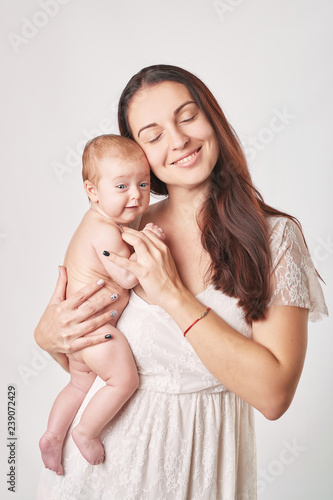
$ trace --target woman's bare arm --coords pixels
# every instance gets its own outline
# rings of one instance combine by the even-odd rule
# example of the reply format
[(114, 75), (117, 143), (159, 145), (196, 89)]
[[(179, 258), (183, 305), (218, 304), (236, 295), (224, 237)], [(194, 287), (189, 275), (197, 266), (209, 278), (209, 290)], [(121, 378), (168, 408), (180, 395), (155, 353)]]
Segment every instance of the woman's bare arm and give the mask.
[[(260, 411), (269, 419), (277, 419), (284, 413), (292, 401), (301, 373), (305, 357), (307, 342), (307, 322), (308, 310), (296, 307), (279, 306), (270, 308), (265, 320), (253, 324), (253, 339), (248, 339), (234, 329), (212, 311), (202, 320), (197, 323), (187, 334), (187, 339), (209, 371), (228, 388)], [(135, 273), (151, 303), (159, 305), (168, 312), (183, 332), (205, 311), (206, 307), (195, 298), (182, 284), (175, 265), (168, 248), (151, 233), (139, 233), (130, 229), (126, 229), (123, 236), (125, 240), (134, 247), (138, 256), (137, 262), (132, 262), (112, 254), (108, 257), (114, 262)]]
[[(214, 376), (233, 392), (240, 396), (256, 408), (268, 419), (274, 420), (283, 415), (290, 405), (294, 396), (302, 370), (305, 358), (307, 343), (307, 330), (308, 310), (296, 307), (278, 306), (269, 308), (266, 319), (253, 324), (253, 339), (248, 339), (235, 330), (217, 315), (211, 311), (206, 317), (191, 328), (186, 337), (204, 364)], [(206, 308), (193, 297), (185, 298), (186, 294), (180, 293), (178, 307), (175, 303), (169, 313), (183, 331), (196, 319), (196, 307), (199, 314)]]

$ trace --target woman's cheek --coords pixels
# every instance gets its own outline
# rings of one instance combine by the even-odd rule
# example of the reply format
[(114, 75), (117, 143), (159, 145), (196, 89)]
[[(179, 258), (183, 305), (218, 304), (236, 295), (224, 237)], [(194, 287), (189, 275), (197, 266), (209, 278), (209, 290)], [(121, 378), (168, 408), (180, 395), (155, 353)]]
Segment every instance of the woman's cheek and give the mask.
[(147, 156), (148, 162), (152, 170), (153, 170), (159, 166), (163, 165), (163, 163), (161, 155), (154, 151), (149, 151), (145, 152), (146, 156)]

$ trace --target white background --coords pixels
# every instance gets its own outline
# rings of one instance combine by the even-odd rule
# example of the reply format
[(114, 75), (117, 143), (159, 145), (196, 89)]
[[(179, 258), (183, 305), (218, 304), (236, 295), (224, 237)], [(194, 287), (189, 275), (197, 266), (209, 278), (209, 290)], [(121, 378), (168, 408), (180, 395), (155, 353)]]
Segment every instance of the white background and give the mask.
[[(145, 65), (167, 63), (182, 66), (198, 75), (212, 90), (247, 149), (254, 181), (268, 203), (295, 215), (301, 220), (310, 249), (319, 271), (327, 283), (324, 288), (328, 306), (332, 303), (333, 236), (332, 231), (332, 138), (332, 38), (331, 33), (332, 3), (328, 0), (228, 0), (217, 2), (210, 0), (129, 0), (125, 1), (89, 0), (1, 0), (1, 189), (0, 246), (1, 280), (1, 377), (0, 406), (1, 458), (0, 497), (34, 500), (41, 463), (38, 441), (45, 429), (48, 414), (55, 396), (67, 381), (67, 376), (55, 363), (42, 355), (33, 338), (33, 330), (52, 293), (57, 275), (57, 265), (61, 263), (70, 237), (88, 206), (81, 184), (80, 156), (76, 153), (89, 137), (107, 131), (117, 131), (115, 113), (118, 97), (129, 78)], [(257, 415), (259, 500), (327, 500), (332, 498), (333, 485), (332, 436), (333, 407), (332, 396), (332, 319), (310, 325), (308, 356), (299, 388), (291, 408), (279, 421), (270, 422)], [(7, 492), (6, 478), (8, 450), (6, 444), (7, 384), (17, 385), (17, 493)]]

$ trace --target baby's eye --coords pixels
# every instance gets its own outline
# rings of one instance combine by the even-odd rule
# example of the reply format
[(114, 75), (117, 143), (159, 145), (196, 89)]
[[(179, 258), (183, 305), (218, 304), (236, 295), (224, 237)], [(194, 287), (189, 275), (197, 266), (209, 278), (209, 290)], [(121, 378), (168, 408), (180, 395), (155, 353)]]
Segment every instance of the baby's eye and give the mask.
[(144, 188), (149, 186), (149, 183), (147, 182), (143, 182), (139, 184), (139, 187)]
[(126, 185), (124, 184), (120, 184), (116, 186), (118, 189), (122, 189), (121, 190), (126, 188)]

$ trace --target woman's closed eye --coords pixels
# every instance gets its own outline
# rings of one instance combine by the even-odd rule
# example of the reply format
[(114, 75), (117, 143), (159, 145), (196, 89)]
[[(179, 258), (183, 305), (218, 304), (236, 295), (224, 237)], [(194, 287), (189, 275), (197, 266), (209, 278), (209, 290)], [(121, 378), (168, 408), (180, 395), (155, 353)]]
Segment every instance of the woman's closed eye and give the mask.
[(149, 140), (148, 142), (151, 143), (157, 142), (158, 140), (162, 135), (163, 134), (158, 134), (158, 135), (154, 137), (155, 138)]
[[(197, 113), (194, 113), (196, 114), (190, 116), (187, 118), (184, 117), (184, 118), (179, 121), (179, 124), (190, 123), (188, 122), (194, 121), (197, 116)], [(163, 134), (161, 133), (157, 135), (150, 139), (148, 139), (148, 143), (153, 144), (157, 142), (160, 139)]]
[(186, 118), (180, 121), (182, 122), (179, 123), (186, 123), (192, 121), (196, 118), (197, 114), (194, 115), (188, 118)]

